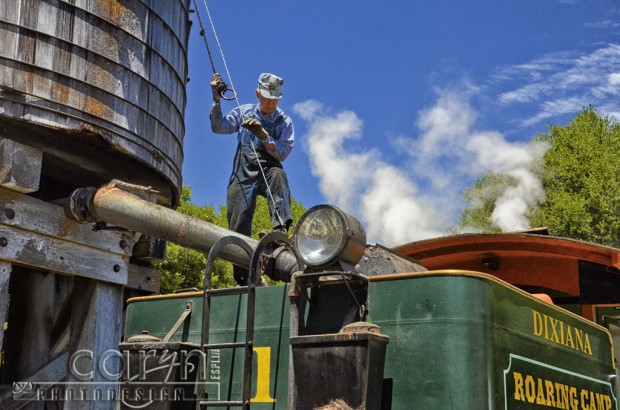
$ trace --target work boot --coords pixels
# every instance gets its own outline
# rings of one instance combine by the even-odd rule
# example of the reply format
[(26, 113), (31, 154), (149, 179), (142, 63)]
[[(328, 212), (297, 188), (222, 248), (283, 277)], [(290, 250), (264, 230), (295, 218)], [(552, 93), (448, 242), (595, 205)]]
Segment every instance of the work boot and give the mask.
[(287, 235), (287, 231), (283, 226), (279, 226), (277, 227), (276, 227), (271, 231), (267, 229), (265, 229), (261, 230), (258, 234), (259, 239), (261, 239), (269, 233), (272, 232), (280, 232), (285, 234), (286, 235)]

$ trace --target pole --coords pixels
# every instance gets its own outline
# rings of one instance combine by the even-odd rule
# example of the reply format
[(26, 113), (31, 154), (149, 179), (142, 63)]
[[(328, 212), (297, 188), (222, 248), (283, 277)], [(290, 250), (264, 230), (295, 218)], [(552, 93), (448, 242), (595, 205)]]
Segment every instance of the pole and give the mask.
[[(74, 219), (83, 223), (98, 220), (203, 252), (207, 254), (218, 239), (227, 236), (234, 236), (242, 238), (254, 251), (258, 244), (257, 240), (204, 221), (147, 201), (114, 186), (105, 186), (96, 190), (89, 188), (82, 188), (71, 195), (70, 201), (80, 203), (71, 203), (67, 213)], [(268, 273), (272, 279), (288, 281), (292, 272), (297, 269), (297, 262), (293, 253), (287, 250), (279, 253), (273, 265), (273, 271)], [(221, 258), (239, 266), (248, 268), (251, 262), (251, 258), (237, 246), (227, 246), (218, 254)], [(79, 215), (74, 211), (79, 209)]]

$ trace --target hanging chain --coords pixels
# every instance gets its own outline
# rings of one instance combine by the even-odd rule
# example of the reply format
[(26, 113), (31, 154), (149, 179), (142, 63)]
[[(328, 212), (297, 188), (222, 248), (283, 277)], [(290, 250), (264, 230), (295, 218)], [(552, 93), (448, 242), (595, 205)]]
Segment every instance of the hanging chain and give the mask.
[[(275, 200), (272, 193), (257, 152), (252, 142), (251, 146), (257, 162), (270, 199), (273, 205), (274, 213), (280, 225), (286, 229), (285, 225), (281, 218), (277, 209)], [(232, 90), (235, 89), (232, 78), (229, 71), (224, 53), (216, 31), (210, 11), (205, 0), (203, 0), (204, 6), (207, 12), (207, 15), (225, 68), (226, 74), (229, 80)], [(201, 29), (200, 34), (203, 38), (205, 43), (211, 64), (214, 73), (216, 73), (215, 65), (212, 56), (208, 42), (206, 38), (205, 31), (197, 4), (195, 0), (193, 0), (196, 13)], [(237, 104), (237, 108), (241, 116), (241, 123), (245, 119), (241, 110), (241, 106), (236, 92), (232, 91), (235, 95), (231, 98), (223, 98), (227, 100), (235, 100)], [(224, 91), (228, 89), (227, 87)]]

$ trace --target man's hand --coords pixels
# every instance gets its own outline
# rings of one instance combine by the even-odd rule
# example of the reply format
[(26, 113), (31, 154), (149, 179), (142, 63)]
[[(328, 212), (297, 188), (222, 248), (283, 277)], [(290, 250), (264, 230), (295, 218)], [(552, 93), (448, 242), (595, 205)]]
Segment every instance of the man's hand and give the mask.
[(268, 137), (268, 133), (262, 126), (259, 120), (254, 118), (250, 118), (243, 121), (241, 126), (249, 130), (258, 138), (262, 140)]
[(225, 84), (221, 77), (218, 73), (214, 73), (212, 77), (210, 84), (212, 89), (213, 97), (214, 101), (219, 101), (221, 97), (221, 93), (222, 87)]

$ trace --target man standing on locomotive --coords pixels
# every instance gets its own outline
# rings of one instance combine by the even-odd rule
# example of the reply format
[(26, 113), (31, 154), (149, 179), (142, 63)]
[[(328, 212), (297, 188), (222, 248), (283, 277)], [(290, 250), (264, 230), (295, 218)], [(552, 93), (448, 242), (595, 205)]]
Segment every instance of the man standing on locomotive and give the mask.
[[(283, 79), (273, 74), (264, 73), (259, 76), (257, 92), (258, 104), (246, 104), (233, 109), (224, 118), (220, 104), (223, 81), (217, 73), (213, 75), (211, 83), (214, 101), (210, 112), (211, 130), (217, 134), (229, 134), (237, 132), (238, 143), (227, 191), (228, 222), (230, 230), (250, 236), (257, 195), (265, 196), (268, 203), (273, 229), (284, 233), (288, 232), (292, 219), (289, 184), (282, 163), (292, 151), (294, 143), (294, 132), (292, 120), (277, 106), (282, 95)], [(234, 265), (234, 277), (238, 284), (247, 285), (248, 270)]]

